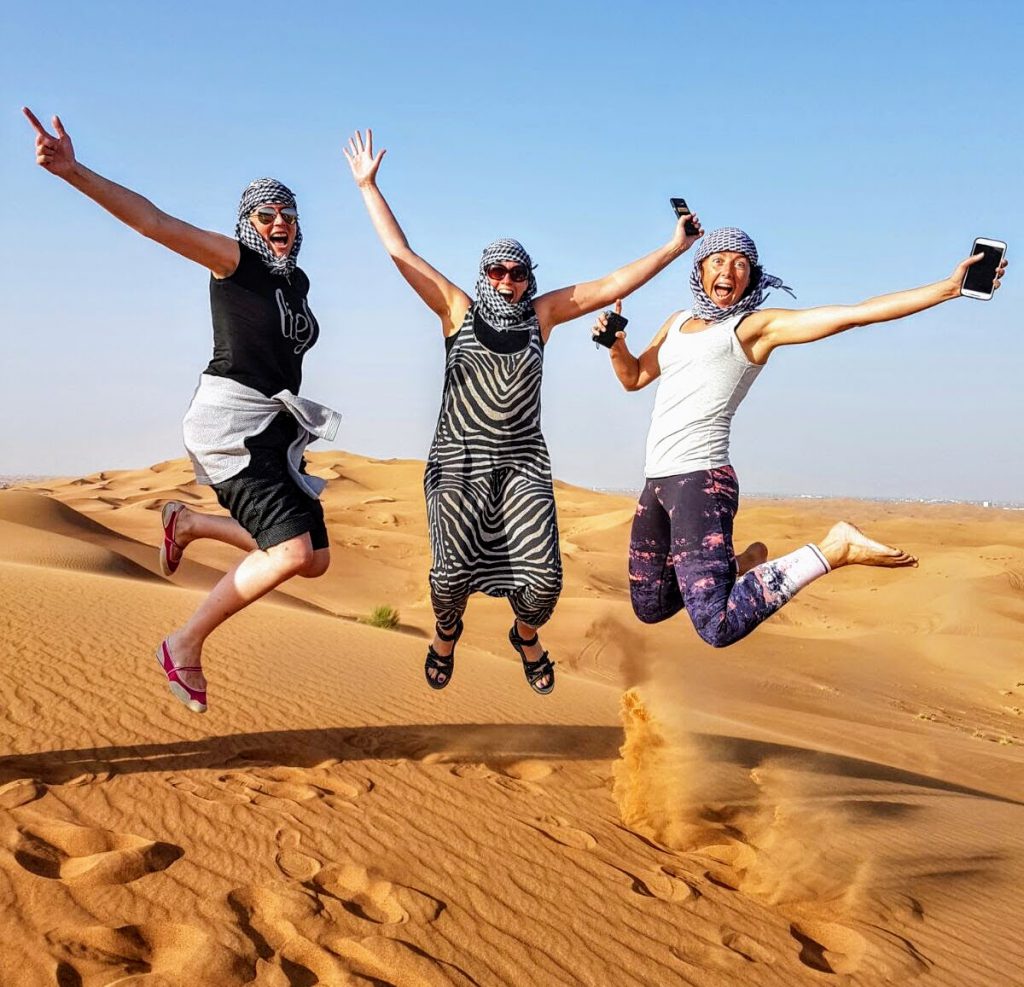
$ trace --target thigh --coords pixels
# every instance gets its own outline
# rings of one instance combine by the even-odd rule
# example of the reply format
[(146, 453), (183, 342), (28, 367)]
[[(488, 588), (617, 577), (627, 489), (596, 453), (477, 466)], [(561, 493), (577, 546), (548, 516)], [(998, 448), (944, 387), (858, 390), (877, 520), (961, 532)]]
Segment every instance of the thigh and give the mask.
[(738, 488), (734, 471), (727, 466), (683, 475), (674, 479), (678, 482), (665, 491), (665, 502), (670, 514), (672, 534), (672, 563), (689, 608), (691, 597), (722, 592), (727, 596), (736, 577), (736, 563), (732, 539), (734, 519), (738, 504)]
[(259, 448), (251, 450), (251, 462), (240, 474), (214, 487), (219, 502), (252, 536), (260, 549), (265, 550), (303, 534), (309, 534), (313, 549), (327, 548), (328, 543), (322, 505), (299, 488), (289, 471), (285, 452)]

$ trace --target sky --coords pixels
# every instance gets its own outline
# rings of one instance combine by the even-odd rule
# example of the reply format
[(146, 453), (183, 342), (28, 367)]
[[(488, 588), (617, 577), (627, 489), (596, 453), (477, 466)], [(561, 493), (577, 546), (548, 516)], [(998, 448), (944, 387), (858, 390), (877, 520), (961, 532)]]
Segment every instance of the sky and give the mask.
[[(348, 134), (370, 125), (386, 154), (378, 181), (415, 249), (462, 288), (472, 291), (481, 247), (501, 235), (521, 239), (538, 265), (540, 292), (601, 276), (667, 242), (673, 232), (669, 196), (684, 196), (708, 228), (739, 225), (756, 239), (764, 266), (794, 288), (799, 307), (849, 302), (946, 278), (980, 234), (1009, 242), (1005, 287), (989, 302), (958, 299), (910, 318), (775, 352), (734, 419), (732, 458), (745, 492), (1024, 502), (1024, 266), (1014, 269), (1015, 245), (1024, 242), (1024, 76), (1012, 68), (1024, 47), (1024, 8), (997, 0), (975, 8), (951, 2), (562, 2), (501, 4), (186, 2), (164, 5), (94, 1), (4, 4), (6, 45), (0, 69), (0, 174), (6, 211), (0, 254), (6, 341), (0, 376), (0, 474), (79, 475), (100, 469), (137, 468), (182, 455), (180, 422), (212, 347), (206, 271), (134, 233), (34, 163), (32, 131), (19, 112), (27, 104), (44, 120), (59, 112), (83, 163), (196, 225), (230, 234), (240, 191), (255, 176), (276, 176), (297, 192), (304, 238), (301, 256), (322, 336), (305, 358), (303, 392), (345, 415), (335, 446), (375, 457), (425, 458), (439, 407), (444, 356), (439, 322), (400, 277), (377, 240), (341, 152)], [(635, 489), (642, 484), (644, 443), (655, 388), (626, 394), (591, 341), (589, 318), (557, 327), (545, 352), (544, 427), (557, 478), (594, 488)], [(642, 347), (670, 313), (689, 306), (689, 259), (685, 255), (624, 303), (632, 348)]]

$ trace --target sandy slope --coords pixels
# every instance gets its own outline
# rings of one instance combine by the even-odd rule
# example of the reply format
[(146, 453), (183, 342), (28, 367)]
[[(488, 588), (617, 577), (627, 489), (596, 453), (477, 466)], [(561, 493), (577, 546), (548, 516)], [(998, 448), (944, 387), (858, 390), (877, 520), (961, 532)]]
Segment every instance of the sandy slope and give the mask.
[[(237, 555), (217, 545), (194, 545), (173, 585), (155, 574), (159, 506), (170, 497), (211, 508), (183, 461), (0, 492), (0, 644), (3, 659), (0, 774), (0, 986), (116, 984), (634, 985), (953, 984), (1024, 985), (1024, 514), (964, 508), (825, 502), (759, 502), (744, 507), (737, 536), (785, 550), (820, 534), (841, 514), (923, 557), (915, 572), (844, 571), (818, 583), (749, 639), (723, 652), (705, 647), (682, 618), (650, 629), (630, 617), (623, 568), (631, 501), (559, 486), (567, 591), (544, 640), (559, 662), (559, 688), (548, 698), (532, 695), (504, 639), (510, 616), (504, 601), (473, 600), (452, 687), (434, 694), (422, 682), (423, 641), (430, 624), (421, 465), (328, 452), (312, 456), (314, 470), (332, 481), (326, 499), (335, 564), (324, 579), (290, 584), (219, 631), (207, 648), (212, 710), (203, 718), (188, 713), (167, 694), (152, 651)], [(402, 632), (369, 629), (353, 619), (386, 602), (402, 610)]]

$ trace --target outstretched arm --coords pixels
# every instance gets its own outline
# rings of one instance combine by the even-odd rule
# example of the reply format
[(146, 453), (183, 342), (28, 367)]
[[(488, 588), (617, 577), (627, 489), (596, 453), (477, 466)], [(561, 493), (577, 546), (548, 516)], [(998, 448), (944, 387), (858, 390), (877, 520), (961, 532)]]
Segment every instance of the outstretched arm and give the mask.
[(136, 231), (210, 270), (218, 278), (230, 276), (237, 268), (240, 258), (240, 250), (236, 240), (214, 232), (202, 230), (165, 213), (144, 197), (95, 173), (77, 161), (71, 139), (57, 116), (53, 117), (54, 136), (48, 133), (33, 113), (25, 106), (23, 112), (36, 133), (36, 161), (42, 168), (66, 181)]
[[(688, 249), (704, 233), (696, 216), (687, 214), (679, 218), (672, 238), (667, 244), (599, 279), (562, 288), (542, 295), (533, 304), (546, 335), (555, 326), (593, 312), (627, 296), (647, 282)], [(693, 237), (685, 234), (686, 221), (693, 221), (698, 231)]]
[[(660, 376), (659, 352), (670, 328), (680, 313), (676, 311), (661, 326), (648, 346), (636, 357), (629, 350), (625, 342), (626, 334), (622, 329), (616, 333), (616, 339), (609, 351), (613, 370), (625, 390), (634, 391), (642, 389)], [(599, 335), (606, 327), (606, 317), (602, 312), (593, 328), (593, 335)], [(617, 314), (621, 314), (621, 301), (617, 299), (614, 310)]]
[[(818, 307), (804, 310), (768, 309), (756, 312), (739, 324), (737, 334), (749, 356), (755, 363), (763, 363), (776, 347), (813, 342), (855, 327), (896, 320), (927, 309), (960, 296), (962, 283), (968, 268), (982, 259), (984, 254), (977, 254), (961, 262), (949, 277), (929, 285), (875, 297), (855, 305)], [(1007, 265), (1004, 259), (997, 269), (994, 289), (998, 288)]]
[(439, 316), (446, 336), (457, 330), (471, 303), (470, 297), (412, 250), (394, 214), (376, 184), (376, 175), (386, 150), (382, 149), (374, 156), (372, 142), (372, 130), (367, 129), (365, 140), (358, 130), (343, 150), (378, 236), (402, 275), (430, 309)]

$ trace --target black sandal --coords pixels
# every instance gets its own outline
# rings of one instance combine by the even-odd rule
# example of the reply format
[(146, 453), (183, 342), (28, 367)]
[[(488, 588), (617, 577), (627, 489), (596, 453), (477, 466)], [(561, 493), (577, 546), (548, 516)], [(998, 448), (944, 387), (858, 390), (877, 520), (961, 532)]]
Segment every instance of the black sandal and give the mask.
[[(539, 694), (545, 695), (551, 693), (555, 685), (554, 676), (554, 662), (550, 661), (548, 652), (544, 651), (540, 658), (535, 661), (528, 660), (523, 649), (537, 644), (538, 638), (537, 634), (528, 640), (521, 637), (517, 630), (517, 622), (514, 622), (509, 633), (510, 642), (520, 656), (523, 666), (524, 673), (531, 688)], [(548, 675), (550, 680), (547, 686), (539, 686), (536, 682)]]
[[(428, 652), (424, 667), (426, 680), (429, 686), (436, 690), (444, 689), (450, 682), (454, 667), (455, 651), (454, 644), (457, 643), (463, 631), (463, 622), (461, 618), (457, 621), (453, 635), (448, 635), (443, 632), (439, 624), (435, 624), (435, 632), (442, 642), (453, 642), (452, 652), (447, 656), (438, 655), (432, 644), (428, 646)], [(435, 670), (435, 676), (431, 677), (428, 673), (431, 669)]]

